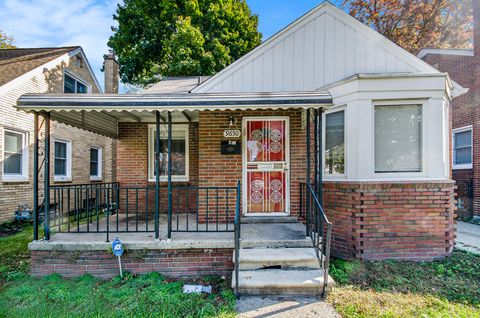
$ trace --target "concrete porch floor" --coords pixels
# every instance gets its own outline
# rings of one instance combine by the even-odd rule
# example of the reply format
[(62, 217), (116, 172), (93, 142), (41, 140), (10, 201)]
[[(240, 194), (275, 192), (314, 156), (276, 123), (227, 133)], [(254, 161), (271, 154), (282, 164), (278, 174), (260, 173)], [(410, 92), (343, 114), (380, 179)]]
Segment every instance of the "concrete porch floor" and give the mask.
[[(170, 240), (167, 239), (167, 215), (161, 215), (159, 219), (160, 227), (160, 239), (155, 241), (155, 232), (138, 232), (116, 233), (116, 224), (110, 220), (110, 231), (109, 238), (110, 242), (117, 236), (128, 249), (172, 249), (205, 248), (234, 248), (234, 237), (233, 232), (214, 232), (216, 224), (211, 222), (208, 227), (211, 232), (173, 232)], [(311, 239), (306, 238), (304, 225), (300, 222), (290, 223), (250, 223), (241, 225), (241, 248), (266, 247), (312, 247)], [(52, 233), (49, 241), (40, 240), (30, 243), (29, 248), (33, 250), (95, 250), (107, 248), (112, 244), (106, 241), (106, 233), (96, 233), (97, 223), (89, 223), (91, 233), (87, 231), (87, 224), (82, 224), (79, 229), (80, 233), (76, 233), (77, 227), (74, 228), (75, 232), (68, 233), (61, 233), (55, 232), (55, 226), (51, 227)], [(185, 215), (181, 215), (178, 220), (179, 228), (184, 230), (187, 223)], [(119, 231), (125, 230), (126, 221), (125, 217), (119, 217)], [(100, 232), (106, 230), (106, 221), (102, 219), (99, 223)], [(146, 221), (139, 221), (138, 229), (146, 229)], [(129, 217), (129, 229), (134, 230), (136, 224)], [(190, 215), (189, 220), (189, 229), (193, 229), (192, 223), (196, 226), (195, 221)], [(149, 220), (148, 225), (149, 231), (154, 229), (153, 221)], [(219, 230), (225, 230), (227, 225), (219, 223)], [(199, 224), (199, 230), (206, 230), (205, 224)], [(176, 217), (171, 224), (175, 229), (177, 222)], [(233, 230), (233, 224), (229, 224), (228, 229)]]

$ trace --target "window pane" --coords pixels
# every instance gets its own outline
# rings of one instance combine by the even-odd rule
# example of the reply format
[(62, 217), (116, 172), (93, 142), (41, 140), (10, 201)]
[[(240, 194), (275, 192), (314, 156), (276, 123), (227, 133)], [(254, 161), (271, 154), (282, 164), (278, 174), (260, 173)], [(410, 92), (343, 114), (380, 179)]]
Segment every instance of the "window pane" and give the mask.
[(22, 155), (20, 154), (6, 154), (3, 165), (4, 167), (4, 173), (7, 174), (22, 174)]
[(14, 153), (22, 153), (23, 136), (22, 134), (10, 132), (11, 131), (5, 131), (5, 152)]
[(55, 158), (61, 158), (65, 159), (67, 158), (66, 154), (67, 144), (62, 142), (55, 142), (55, 155), (54, 153)]
[(90, 161), (94, 162), (98, 162), (98, 149), (92, 148), (90, 150)]
[(75, 80), (69, 76), (65, 74), (64, 77), (64, 93), (75, 93)]
[(417, 172), (421, 171), (421, 134), (422, 120), (421, 105), (401, 105), (397, 106), (375, 106), (375, 172)]
[(87, 86), (77, 81), (77, 93), (87, 93)]
[(90, 162), (90, 176), (98, 176), (98, 163), (96, 162)]
[(340, 111), (326, 115), (326, 128), (325, 151), (325, 173), (332, 174), (344, 174), (344, 165), (345, 161), (344, 152), (344, 111)]
[[(172, 175), (179, 175), (184, 176), (186, 173), (186, 155), (185, 140), (172, 140)], [(167, 155), (168, 157), (167, 148), (167, 140), (161, 138), (160, 143), (160, 147), (161, 151), (160, 155), (161, 175), (168, 175), (168, 166)]]
[(469, 130), (467, 131), (466, 131), (455, 133), (454, 147), (456, 148), (460, 147), (471, 146), (471, 131)]
[(54, 174), (56, 175), (60, 175), (65, 176), (66, 174), (66, 160), (64, 159), (55, 158), (54, 167)]
[(98, 149), (95, 148), (91, 148), (90, 151), (90, 176), (98, 176), (98, 162), (99, 160), (98, 155), (99, 153)]
[(455, 152), (455, 164), (470, 164), (471, 162), (471, 147), (466, 147), (464, 148), (456, 149)]

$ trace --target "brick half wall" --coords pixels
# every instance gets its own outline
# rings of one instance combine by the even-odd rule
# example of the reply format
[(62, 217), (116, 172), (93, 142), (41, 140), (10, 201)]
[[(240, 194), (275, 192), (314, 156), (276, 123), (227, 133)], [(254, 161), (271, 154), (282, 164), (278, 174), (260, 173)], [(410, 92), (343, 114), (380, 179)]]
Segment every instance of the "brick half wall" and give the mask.
[(454, 215), (455, 207), (454, 188), (454, 181), (440, 182), (393, 183), (377, 182), (328, 182), (324, 183), (324, 206), (329, 220), (333, 223), (332, 244), (332, 255), (349, 259), (354, 257), (367, 260), (384, 259), (397, 259), (424, 260), (442, 258), (451, 254), (454, 244)]
[[(133, 274), (142, 274), (150, 272), (158, 272), (169, 277), (200, 277), (208, 275), (231, 275), (233, 268), (232, 256), (234, 249), (224, 248), (217, 248), (213, 249), (189, 249), (163, 250), (157, 249), (141, 250), (127, 250), (122, 256), (122, 263), (124, 272), (129, 272)], [(40, 277), (56, 273), (66, 277), (76, 277), (86, 274), (90, 274), (96, 277), (106, 279), (119, 275), (118, 260), (111, 252), (104, 250), (87, 251), (39, 250), (31, 250), (31, 276)]]

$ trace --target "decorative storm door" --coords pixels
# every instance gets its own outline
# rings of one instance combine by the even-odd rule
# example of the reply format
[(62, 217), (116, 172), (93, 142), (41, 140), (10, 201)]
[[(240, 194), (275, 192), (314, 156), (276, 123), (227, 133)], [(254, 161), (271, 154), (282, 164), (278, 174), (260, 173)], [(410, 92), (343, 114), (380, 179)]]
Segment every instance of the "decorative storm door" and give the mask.
[(243, 208), (244, 214), (253, 215), (284, 215), (289, 213), (289, 137), (288, 132), (289, 124), (288, 117), (259, 117), (255, 118), (244, 118), (243, 141), (244, 145), (243, 160), (243, 193), (244, 203)]

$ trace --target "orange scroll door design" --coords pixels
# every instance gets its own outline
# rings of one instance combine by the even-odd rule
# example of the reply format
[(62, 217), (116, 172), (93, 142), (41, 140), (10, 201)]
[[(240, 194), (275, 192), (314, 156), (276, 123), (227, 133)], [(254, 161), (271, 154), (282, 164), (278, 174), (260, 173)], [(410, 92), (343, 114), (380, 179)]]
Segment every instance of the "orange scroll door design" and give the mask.
[(262, 213), (262, 214), (281, 213), (287, 213), (287, 195), (288, 157), (286, 120), (246, 120), (246, 173), (247, 205), (247, 214)]

